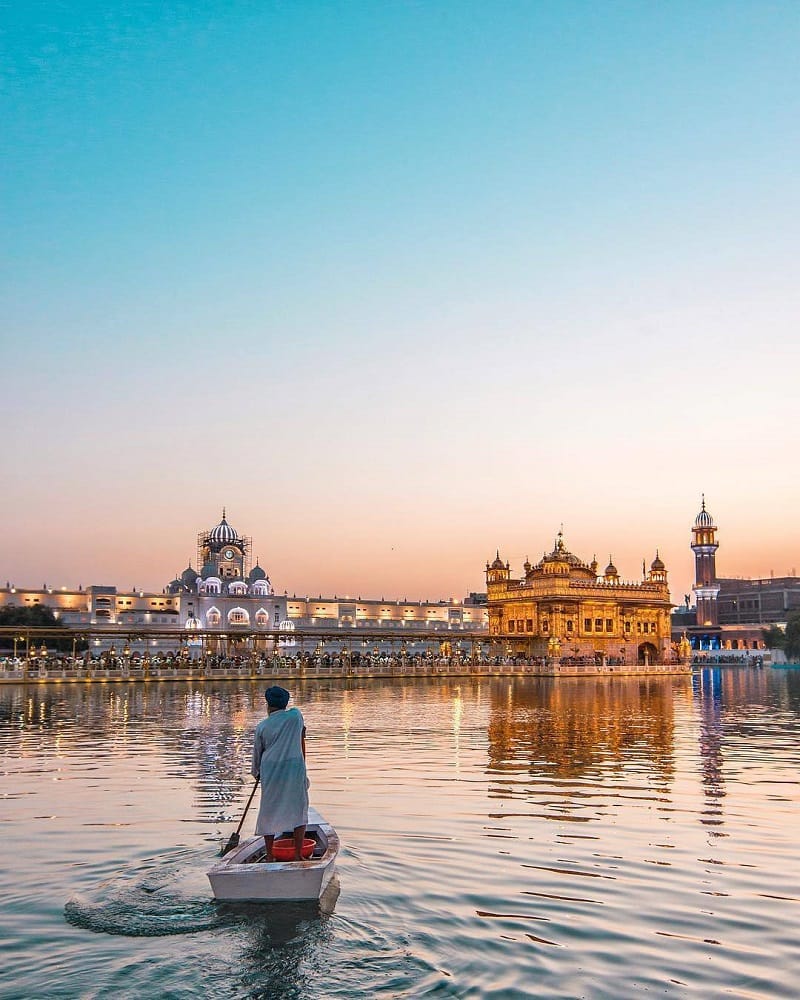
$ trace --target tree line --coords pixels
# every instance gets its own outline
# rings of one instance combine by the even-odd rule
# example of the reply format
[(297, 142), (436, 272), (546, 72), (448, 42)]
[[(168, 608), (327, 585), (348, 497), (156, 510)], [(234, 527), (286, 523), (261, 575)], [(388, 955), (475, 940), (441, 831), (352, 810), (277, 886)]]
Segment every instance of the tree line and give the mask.
[(762, 632), (767, 648), (783, 649), (788, 661), (800, 661), (800, 612), (795, 612), (788, 617), (785, 630), (774, 624)]
[[(46, 606), (38, 605), (27, 607), (11, 605), (0, 608), (0, 627), (24, 628), (51, 628), (62, 632), (66, 632), (62, 623), (56, 617), (52, 609)], [(73, 649), (73, 637), (65, 634), (63, 638), (54, 636), (47, 639), (47, 646), (54, 651), (67, 652)], [(76, 651), (82, 651), (89, 647), (85, 638), (81, 637), (75, 644)], [(4, 645), (8, 645), (9, 641), (7, 635), (2, 641)]]

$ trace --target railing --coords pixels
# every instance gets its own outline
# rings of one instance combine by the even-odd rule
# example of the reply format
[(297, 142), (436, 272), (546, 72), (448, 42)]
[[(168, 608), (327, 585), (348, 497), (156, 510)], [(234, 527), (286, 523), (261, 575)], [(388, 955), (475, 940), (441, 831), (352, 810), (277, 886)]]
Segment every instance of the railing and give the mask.
[(359, 663), (337, 659), (327, 662), (316, 660), (298, 662), (289, 657), (251, 662), (210, 663), (174, 661), (151, 664), (122, 662), (110, 667), (94, 663), (90, 664), (50, 661), (35, 661), (10, 668), (0, 665), (0, 683), (80, 681), (118, 682), (137, 681), (243, 679), (323, 677), (338, 678), (379, 676), (504, 675), (565, 676), (652, 675), (686, 673), (691, 670), (691, 664), (672, 662), (657, 664), (599, 664), (592, 662), (525, 660), (502, 658), (470, 661), (456, 657), (441, 657), (421, 660), (403, 657), (382, 657)]
[(772, 661), (771, 651), (767, 650), (743, 650), (739, 651), (715, 652), (697, 651), (692, 654), (692, 664), (697, 667), (722, 666), (763, 666), (766, 662), (769, 666)]

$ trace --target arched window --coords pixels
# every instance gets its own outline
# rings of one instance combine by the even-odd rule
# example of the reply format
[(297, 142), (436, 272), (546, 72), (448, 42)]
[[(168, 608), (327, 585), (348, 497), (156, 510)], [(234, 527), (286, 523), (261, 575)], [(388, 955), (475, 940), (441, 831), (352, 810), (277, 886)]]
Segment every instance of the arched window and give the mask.
[(237, 596), (245, 595), (247, 592), (247, 586), (245, 582), (241, 580), (232, 581), (228, 586), (228, 590), (229, 594)]
[(206, 622), (209, 627), (218, 627), (221, 622), (221, 612), (215, 607), (211, 607), (206, 613)]
[(279, 625), (280, 632), (287, 634), (286, 637), (279, 640), (279, 645), (282, 647), (293, 647), (297, 644), (293, 637), (295, 626), (293, 622), (289, 620), (282, 620)]
[(263, 608), (259, 608), (255, 615), (255, 624), (264, 628), (270, 624), (269, 613)]
[(200, 594), (212, 594), (219, 595), (221, 592), (221, 581), (219, 578), (209, 577), (200, 584)]
[(228, 613), (228, 623), (235, 625), (247, 625), (250, 621), (250, 617), (248, 612), (245, 608), (237, 607), (232, 609)]

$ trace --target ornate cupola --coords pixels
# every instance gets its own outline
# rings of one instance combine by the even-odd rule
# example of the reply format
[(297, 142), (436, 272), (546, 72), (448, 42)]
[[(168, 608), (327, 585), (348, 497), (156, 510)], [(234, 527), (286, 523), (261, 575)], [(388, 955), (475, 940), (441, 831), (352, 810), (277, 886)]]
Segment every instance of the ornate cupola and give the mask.
[(648, 578), (650, 582), (659, 583), (667, 583), (667, 574), (665, 564), (660, 558), (658, 550), (656, 550), (656, 554), (651, 566)]
[(257, 558), (256, 564), (249, 573), (248, 578), (248, 582), (252, 584), (256, 582), (267, 578), (267, 574), (262, 567), (260, 567), (258, 559)]
[(544, 557), (543, 561), (544, 565), (543, 568), (545, 572), (555, 575), (569, 576), (570, 566), (579, 561), (567, 548), (564, 542), (563, 533), (563, 528), (557, 534), (552, 552)]
[(620, 577), (617, 569), (613, 562), (611, 555), (609, 557), (609, 562), (604, 572), (604, 583), (616, 584), (619, 583)]
[(696, 625), (703, 627), (716, 627), (719, 623), (717, 600), (720, 588), (717, 583), (715, 563), (715, 555), (719, 545), (716, 541), (716, 527), (712, 515), (707, 511), (703, 493), (700, 513), (696, 517), (692, 531), (693, 537), (691, 547), (695, 555), (695, 573), (696, 581), (693, 587), (696, 599)]
[(589, 580), (596, 580), (596, 571), (568, 549), (564, 543), (563, 526), (556, 536), (553, 550), (549, 553), (544, 553), (541, 560), (531, 571), (531, 576), (559, 576), (565, 578), (577, 578)]
[(167, 585), (167, 592), (172, 594), (189, 593), (193, 593), (196, 589), (199, 574), (191, 565), (191, 561), (188, 566)]
[(504, 563), (499, 555), (499, 550), (497, 550), (496, 556), (491, 565), (487, 562), (486, 567), (487, 585), (507, 582), (510, 576), (510, 567), (508, 562)]

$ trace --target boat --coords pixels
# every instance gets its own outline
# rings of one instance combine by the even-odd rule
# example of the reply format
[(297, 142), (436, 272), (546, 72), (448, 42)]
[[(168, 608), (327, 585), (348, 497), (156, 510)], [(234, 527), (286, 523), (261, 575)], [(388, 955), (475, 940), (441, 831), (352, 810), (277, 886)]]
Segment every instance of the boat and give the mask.
[[(333, 876), (339, 849), (339, 838), (333, 827), (313, 808), (309, 808), (306, 837), (315, 840), (315, 846), (309, 860), (264, 862), (265, 845), (263, 836), (254, 836), (246, 839), (217, 862), (207, 873), (215, 899), (225, 901), (245, 901), (318, 900)], [(289, 831), (283, 837), (293, 837)]]

